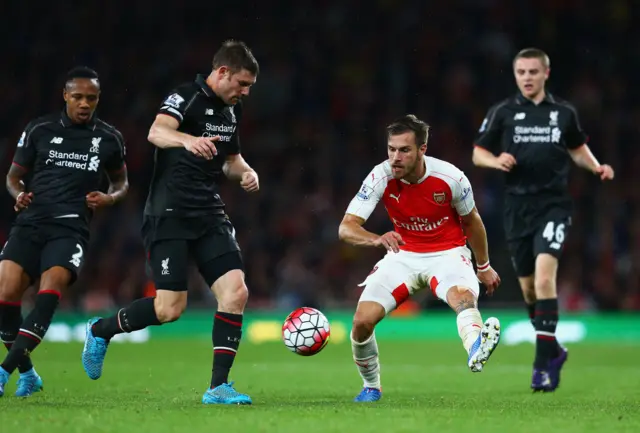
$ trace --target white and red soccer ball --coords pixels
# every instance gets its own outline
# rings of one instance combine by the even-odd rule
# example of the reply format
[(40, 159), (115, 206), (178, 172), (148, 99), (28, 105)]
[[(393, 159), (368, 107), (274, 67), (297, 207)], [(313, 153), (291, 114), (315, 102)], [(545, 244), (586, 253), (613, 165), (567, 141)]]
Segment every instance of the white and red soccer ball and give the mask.
[(330, 327), (329, 322), (324, 314), (316, 309), (308, 307), (301, 307), (290, 313), (285, 320), (282, 329), (282, 336), (285, 346), (294, 353), (304, 356), (310, 356), (319, 353), (326, 345), (330, 336)]

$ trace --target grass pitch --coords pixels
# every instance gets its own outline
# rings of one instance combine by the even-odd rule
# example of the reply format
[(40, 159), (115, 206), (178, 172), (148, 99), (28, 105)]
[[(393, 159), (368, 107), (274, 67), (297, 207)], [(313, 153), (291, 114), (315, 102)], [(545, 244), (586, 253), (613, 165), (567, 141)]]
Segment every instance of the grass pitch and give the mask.
[(511, 432), (640, 432), (640, 347), (578, 344), (569, 347), (570, 353), (558, 391), (551, 394), (532, 394), (529, 389), (533, 349), (531, 345), (498, 348), (482, 374), (471, 374), (466, 367), (466, 357), (460, 343), (422, 342), (413, 344), (379, 341), (382, 363), (383, 401), (364, 405), (350, 402), (360, 389), (361, 384), (347, 344), (330, 344), (318, 356), (306, 358), (291, 354), (282, 344), (242, 345), (232, 374), (238, 390), (251, 394), (254, 406), (236, 407), (203, 406), (199, 401), (209, 381), (212, 351), (208, 341), (156, 341), (144, 344), (112, 344), (108, 353), (103, 377), (97, 381), (88, 380), (81, 367), (81, 344), (44, 343), (34, 355), (35, 367), (44, 379), (45, 390), (28, 399), (14, 398), (16, 373), (0, 401), (0, 433), (145, 432), (347, 432)]

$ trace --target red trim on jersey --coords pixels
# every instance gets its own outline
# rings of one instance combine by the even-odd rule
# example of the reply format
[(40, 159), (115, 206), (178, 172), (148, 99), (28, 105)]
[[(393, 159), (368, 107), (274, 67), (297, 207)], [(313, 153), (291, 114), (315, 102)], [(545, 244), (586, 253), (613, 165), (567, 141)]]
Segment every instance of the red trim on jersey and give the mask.
[(19, 164), (14, 161), (12, 161), (12, 164), (26, 171), (29, 171), (28, 168), (25, 167)]
[(160, 116), (161, 115), (169, 117), (177, 121), (179, 122), (177, 123), (182, 123), (182, 121), (177, 115), (170, 112), (159, 112), (155, 115), (158, 116)]

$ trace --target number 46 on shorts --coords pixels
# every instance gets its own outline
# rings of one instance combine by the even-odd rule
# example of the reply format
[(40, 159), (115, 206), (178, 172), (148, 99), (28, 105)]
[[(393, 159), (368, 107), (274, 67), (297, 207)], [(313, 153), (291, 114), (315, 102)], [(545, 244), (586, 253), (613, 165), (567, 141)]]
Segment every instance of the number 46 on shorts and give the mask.
[(552, 221), (548, 221), (542, 233), (542, 237), (549, 242), (549, 248), (556, 250), (561, 250), (565, 237), (566, 224), (562, 222), (558, 223)]

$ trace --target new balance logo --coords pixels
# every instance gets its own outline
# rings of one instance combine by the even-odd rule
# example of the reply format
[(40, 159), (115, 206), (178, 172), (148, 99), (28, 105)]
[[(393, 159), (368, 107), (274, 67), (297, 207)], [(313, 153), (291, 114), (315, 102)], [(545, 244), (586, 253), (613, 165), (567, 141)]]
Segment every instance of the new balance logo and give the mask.
[(61, 144), (63, 142), (63, 138), (59, 137), (54, 137), (50, 142), (50, 143), (57, 144)]
[(400, 194), (397, 195), (397, 196), (393, 194), (390, 193), (389, 195), (392, 199), (393, 198), (399, 203)]
[(214, 110), (212, 109), (205, 109), (205, 115), (210, 115), (208, 116), (214, 115)]
[(161, 275), (170, 275), (169, 266), (169, 262), (170, 258), (166, 258), (162, 260), (161, 263), (162, 268)]
[(526, 115), (527, 114), (523, 112), (519, 112), (514, 115), (514, 120), (524, 120)]

